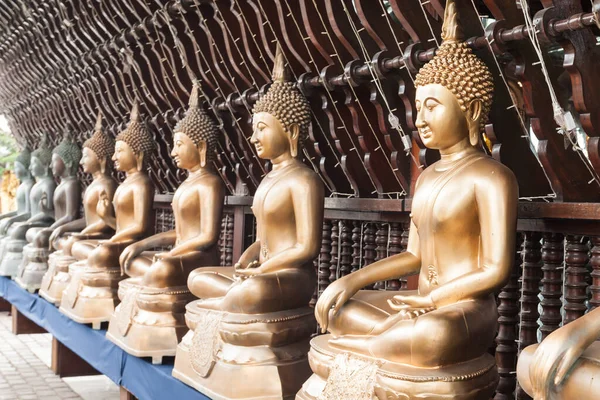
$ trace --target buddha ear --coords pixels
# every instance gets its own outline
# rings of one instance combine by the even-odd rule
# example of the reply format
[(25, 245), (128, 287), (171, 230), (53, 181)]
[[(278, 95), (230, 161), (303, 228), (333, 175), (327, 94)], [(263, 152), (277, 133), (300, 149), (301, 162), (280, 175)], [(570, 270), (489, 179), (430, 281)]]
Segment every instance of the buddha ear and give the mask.
[(480, 143), (480, 122), (482, 115), (483, 108), (481, 100), (475, 99), (469, 103), (467, 111), (467, 119), (469, 127), (469, 138), (471, 146), (477, 147)]
[(107, 157), (102, 157), (99, 161), (101, 173), (105, 175), (107, 163)]
[(207, 145), (206, 141), (202, 140), (198, 143), (197, 147), (200, 158), (200, 163), (201, 167), (205, 167), (207, 162)]
[(138, 171), (142, 171), (143, 167), (144, 157), (144, 153), (142, 150), (142, 152), (135, 154), (137, 163), (137, 169)]
[(298, 124), (294, 123), (288, 127), (289, 136), (290, 150), (292, 157), (297, 157), (298, 153), (299, 136), (300, 132)]

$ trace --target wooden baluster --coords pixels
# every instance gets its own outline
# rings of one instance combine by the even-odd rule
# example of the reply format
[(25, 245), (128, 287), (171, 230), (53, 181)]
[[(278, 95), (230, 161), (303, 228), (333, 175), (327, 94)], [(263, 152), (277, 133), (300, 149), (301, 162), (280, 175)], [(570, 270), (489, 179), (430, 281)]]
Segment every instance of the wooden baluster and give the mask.
[(318, 275), (318, 285), (319, 297), (329, 284), (329, 271), (331, 256), (331, 220), (324, 220), (323, 224), (322, 239), (322, 244), (319, 258)]
[(351, 271), (353, 258), (352, 257), (352, 250), (353, 244), (351, 240), (352, 234), (350, 228), (350, 222), (343, 220), (341, 221), (340, 242), (341, 242), (340, 249), (340, 277), (348, 275)]
[[(376, 249), (375, 247), (376, 256), (375, 261), (383, 259), (387, 257), (388, 224), (378, 223), (375, 237)], [(381, 281), (374, 284), (374, 289), (379, 290), (385, 290), (386, 286), (386, 281)]]
[[(410, 223), (404, 226), (403, 225), (403, 230), (401, 236), (401, 240), (402, 252), (407, 251), (408, 245), (409, 231)], [(403, 278), (401, 281), (402, 289), (406, 289), (408, 287), (408, 283), (407, 278)]]
[[(368, 265), (374, 262), (376, 257), (376, 253), (375, 234), (375, 230), (372, 223), (366, 223), (363, 236), (363, 249), (364, 253), (363, 258), (363, 267)], [(374, 285), (370, 285), (365, 288), (368, 289), (373, 289)]]
[(227, 221), (227, 214), (224, 214), (224, 215), (221, 222), (221, 230), (218, 241), (218, 246), (220, 254), (220, 264), (221, 266), (225, 266), (226, 248), (226, 240), (225, 240)]
[[(510, 400), (514, 399), (514, 392), (516, 385), (516, 380), (515, 375), (518, 347), (516, 342), (517, 336), (519, 305), (519, 286), (518, 281), (521, 269), (520, 267), (521, 259), (520, 251), (517, 250), (515, 263), (512, 269), (509, 280), (498, 296), (499, 303), (498, 308), (499, 319), (498, 320), (498, 333), (495, 341), (497, 346), (495, 356), (500, 377), (494, 400)], [(520, 233), (517, 239), (517, 243), (519, 243)]]
[(543, 274), (543, 279), (541, 279), (543, 300), (541, 301), (542, 311), (540, 318), (542, 325), (540, 328), (543, 340), (552, 332), (557, 329), (560, 325), (562, 318), (560, 311), (562, 304), (561, 298), (562, 294), (562, 285), (564, 246), (564, 237), (562, 234), (548, 233), (543, 234), (544, 242), (542, 248), (542, 258), (543, 264), (542, 268)]
[(587, 270), (586, 266), (588, 259), (588, 246), (586, 242), (582, 242), (582, 236), (574, 235), (567, 235), (566, 239), (565, 260), (566, 273), (565, 292), (564, 297), (566, 301), (564, 306), (565, 314), (563, 321), (563, 326), (584, 315), (587, 308), (585, 304), (587, 297), (587, 285), (586, 278)]
[[(537, 343), (537, 332), (538, 326), (537, 321), (539, 317), (538, 308), (538, 302), (539, 286), (541, 278), (541, 250), (540, 237), (539, 233), (529, 232), (525, 232), (521, 252), (522, 261), (521, 296), (521, 320), (519, 334), (519, 349), (521, 350), (532, 344)], [(519, 387), (517, 387), (517, 399), (529, 399), (529, 396)]]
[(352, 237), (352, 250), (353, 248), (352, 257), (352, 263), (351, 267), (352, 267), (351, 273), (356, 272), (360, 268), (361, 264), (361, 224), (358, 220), (353, 222)]
[(590, 304), (590, 311), (594, 309), (600, 305), (600, 236), (595, 236), (590, 239), (593, 246), (591, 250), (591, 254), (590, 263), (593, 269), (591, 274), (592, 280), (592, 285), (590, 286), (591, 298), (589, 302)]
[(337, 278), (337, 272), (339, 256), (339, 220), (332, 220), (331, 223), (332, 228), (331, 231), (331, 242), (330, 263), (329, 272), (330, 270), (329, 279), (330, 283), (334, 282)]
[[(391, 223), (390, 228), (388, 248), (388, 256), (396, 255), (404, 251), (402, 245), (402, 238), (401, 236), (402, 232), (400, 223)], [(394, 291), (398, 290), (402, 287), (400, 279), (393, 279), (388, 281), (387, 280), (386, 290)]]
[(225, 237), (225, 244), (226, 242), (225, 251), (225, 266), (233, 266), (233, 257), (234, 225), (234, 221), (233, 214), (229, 213), (231, 214), (227, 214), (227, 218), (226, 229), (227, 233)]

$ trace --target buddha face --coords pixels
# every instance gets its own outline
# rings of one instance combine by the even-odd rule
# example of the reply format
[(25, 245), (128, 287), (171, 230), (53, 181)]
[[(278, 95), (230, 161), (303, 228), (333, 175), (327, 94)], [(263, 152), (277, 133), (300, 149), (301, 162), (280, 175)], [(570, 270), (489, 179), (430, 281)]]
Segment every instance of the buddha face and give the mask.
[(176, 132), (173, 141), (173, 148), (171, 154), (178, 168), (190, 170), (199, 165), (201, 162), (199, 150), (195, 143), (186, 135), (180, 132)]
[(459, 102), (451, 91), (439, 84), (429, 84), (427, 85), (418, 87), (416, 93), (416, 107), (417, 113), (416, 126), (423, 144), (428, 148), (442, 150), (449, 148), (469, 137), (469, 127), (466, 114), (461, 110)]
[(84, 147), (82, 153), (82, 157), (79, 164), (83, 167), (83, 173), (93, 174), (101, 169), (101, 164), (95, 152), (88, 147)]
[(264, 112), (260, 112), (253, 115), (253, 133), (251, 138), (251, 142), (255, 147), (259, 158), (272, 160), (277, 158), (284, 154), (290, 153), (290, 136), (279, 121), (275, 117), (268, 113)]
[(36, 156), (32, 156), (31, 159), (30, 168), (29, 168), (32, 175), (37, 178), (44, 177), (48, 174), (48, 170), (47, 166), (42, 163)]
[(66, 167), (64, 162), (61, 157), (57, 154), (53, 154), (52, 156), (52, 160), (51, 167), (53, 175), (57, 177), (63, 176), (66, 170)]
[(136, 156), (132, 148), (125, 142), (118, 140), (115, 145), (115, 151), (112, 157), (114, 164), (115, 168), (119, 171), (129, 171), (137, 167), (137, 163)]
[(15, 161), (14, 164), (14, 171), (17, 178), (17, 179), (22, 180), (28, 177), (29, 173), (28, 169), (21, 163), (19, 161)]

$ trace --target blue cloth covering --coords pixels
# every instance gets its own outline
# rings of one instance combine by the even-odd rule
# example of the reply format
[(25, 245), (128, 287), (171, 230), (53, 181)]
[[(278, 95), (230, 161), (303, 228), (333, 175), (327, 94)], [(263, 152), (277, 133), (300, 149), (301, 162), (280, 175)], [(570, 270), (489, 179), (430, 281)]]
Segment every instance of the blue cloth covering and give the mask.
[(140, 400), (191, 399), (206, 400), (210, 399), (171, 376), (173, 365), (153, 365), (148, 361), (132, 356), (105, 338), (106, 330), (94, 330), (87, 326), (76, 323), (60, 312), (56, 307), (37, 295), (31, 294), (18, 286), (15, 282), (5, 277), (0, 277), (0, 296), (12, 304), (25, 316), (48, 331), (58, 340), (103, 374), (107, 376), (118, 385), (123, 386)]

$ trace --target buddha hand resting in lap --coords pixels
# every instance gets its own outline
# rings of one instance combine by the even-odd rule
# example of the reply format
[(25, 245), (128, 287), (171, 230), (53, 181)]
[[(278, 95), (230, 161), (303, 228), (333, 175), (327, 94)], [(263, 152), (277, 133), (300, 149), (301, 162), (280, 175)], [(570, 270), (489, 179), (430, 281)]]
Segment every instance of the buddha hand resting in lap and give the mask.
[(39, 288), (43, 277), (48, 267), (47, 263), (49, 254), (48, 244), (50, 236), (54, 230), (76, 220), (79, 215), (81, 196), (81, 189), (76, 175), (81, 155), (81, 151), (78, 145), (72, 140), (72, 131), (67, 131), (64, 138), (52, 153), (52, 172), (54, 177), (60, 180), (60, 184), (55, 189), (52, 202), (54, 211), (55, 220), (51, 226), (46, 228), (32, 228), (25, 234), (29, 243), (23, 250), (23, 260), (16, 280), (19, 285), (31, 291)]
[[(177, 344), (187, 330), (184, 317), (185, 305), (194, 299), (186, 286), (189, 273), (196, 267), (219, 264), (218, 242), (224, 198), (224, 185), (212, 166), (212, 160), (217, 142), (217, 129), (199, 104), (199, 87), (195, 83), (190, 98), (190, 106), (184, 118), (175, 126), (174, 133), (172, 155), (178, 167), (188, 171), (188, 177), (178, 188), (174, 195), (172, 205), (175, 222), (175, 230), (154, 235), (128, 246), (120, 256), (121, 268), (132, 278), (120, 282), (119, 291), (122, 302), (111, 319), (107, 337), (128, 351), (139, 356), (153, 356), (157, 363), (160, 356), (174, 356)], [(162, 252), (150, 251), (156, 248), (174, 246), (171, 250)], [(134, 313), (135, 305), (140, 312)]]
[(16, 223), (11, 227), (11, 231), (6, 243), (5, 253), (1, 261), (0, 270), (2, 275), (15, 275), (22, 260), (23, 247), (27, 244), (26, 234), (31, 228), (44, 227), (51, 225), (54, 220), (53, 197), (56, 186), (54, 179), (50, 171), (50, 166), (52, 158), (52, 151), (48, 146), (47, 137), (44, 137), (40, 143), (40, 147), (33, 152), (31, 156), (30, 171), (36, 181), (30, 191), (29, 196), (31, 215), (26, 221)]
[[(320, 250), (324, 200), (324, 190), (319, 177), (296, 158), (308, 133), (310, 110), (307, 101), (293, 83), (286, 81), (283, 54), (278, 46), (273, 77), (273, 83), (265, 95), (258, 100), (253, 111), (253, 133), (251, 139), (260, 158), (270, 160), (273, 166), (261, 182), (255, 194), (252, 208), (257, 224), (256, 241), (244, 252), (234, 268), (221, 267), (199, 268), (190, 274), (188, 285), (192, 293), (201, 299), (188, 305), (186, 317), (190, 331), (179, 345), (173, 375), (205, 393), (223, 398), (258, 398), (265, 399), (286, 398), (296, 393), (309, 371), (306, 356), (309, 336), (315, 327), (312, 311), (308, 306), (317, 282), (313, 262)], [(215, 358), (217, 343), (223, 339), (223, 351)]]
[[(512, 264), (516, 227), (518, 186), (511, 170), (481, 152), (480, 135), (492, 102), (493, 81), (487, 67), (460, 41), (454, 4), (448, 0), (443, 32), (444, 41), (433, 59), (420, 70), (416, 78), (416, 124), (421, 139), (426, 147), (439, 150), (441, 159), (423, 171), (417, 181), (413, 201), (407, 251), (381, 260), (329, 284), (318, 301), (314, 312), (323, 332), (330, 331), (330, 335), (313, 340), (314, 359), (325, 360), (327, 352), (353, 355), (384, 365), (380, 371), (399, 371), (389, 364), (437, 369), (477, 359), (484, 355), (496, 336), (497, 313), (494, 292), (504, 285), (509, 276)], [(418, 291), (409, 293), (396, 293), (359, 290), (376, 282), (398, 278), (419, 272)], [(432, 392), (436, 395), (430, 398), (463, 398), (451, 388), (412, 388), (399, 383), (394, 390), (410, 396)], [(487, 382), (487, 390), (493, 392), (496, 384)], [(470, 375), (471, 371), (463, 369), (459, 374)], [(316, 374), (323, 374), (323, 370), (312, 368)], [(480, 393), (474, 399), (487, 398)]]
[[(114, 140), (102, 132), (102, 116), (99, 112), (93, 136), (83, 144), (82, 156), (80, 162), (84, 173), (91, 174), (93, 179), (90, 185), (86, 188), (83, 199), (84, 218), (77, 219), (59, 226), (53, 230), (48, 240), (50, 248), (58, 249), (50, 255), (48, 261), (49, 268), (43, 278), (39, 295), (56, 304), (60, 304), (62, 293), (69, 280), (68, 267), (78, 260), (72, 250), (75, 244), (80, 242), (79, 259), (85, 259), (88, 253), (93, 247), (94, 242), (88, 239), (96, 240), (109, 238), (114, 231), (98, 214), (96, 209), (102, 192), (106, 193), (108, 198), (112, 199), (117, 185), (115, 180), (110, 176), (107, 166), (114, 151)], [(112, 208), (109, 208), (109, 217), (113, 216)]]
[[(108, 240), (101, 240), (98, 245), (83, 252), (87, 253), (86, 267), (76, 278), (72, 279), (65, 291), (61, 303), (61, 310), (72, 318), (80, 322), (90, 322), (107, 321), (114, 309), (114, 303), (118, 302), (116, 295), (117, 283), (123, 278), (119, 262), (120, 253), (129, 245), (147, 236), (152, 232), (154, 223), (154, 211), (152, 207), (154, 194), (154, 187), (145, 170), (145, 164), (154, 148), (154, 140), (140, 120), (137, 102), (131, 110), (131, 120), (127, 128), (117, 136), (113, 158), (115, 169), (126, 172), (126, 178), (117, 188), (113, 200), (115, 216), (113, 216), (109, 193), (105, 190), (100, 192), (96, 210), (99, 217), (108, 225), (115, 230), (115, 234)], [(93, 296), (85, 287), (99, 288), (102, 295), (97, 294)], [(78, 302), (79, 294), (89, 293), (89, 297), (84, 303)], [(73, 252), (86, 245), (85, 240), (74, 244)]]
[(520, 386), (531, 396), (538, 400), (590, 400), (597, 399), (600, 392), (600, 344), (597, 340), (600, 336), (600, 309), (596, 308), (585, 315), (567, 324), (553, 332), (538, 345), (533, 345), (524, 349), (519, 356), (517, 368), (517, 375)]

